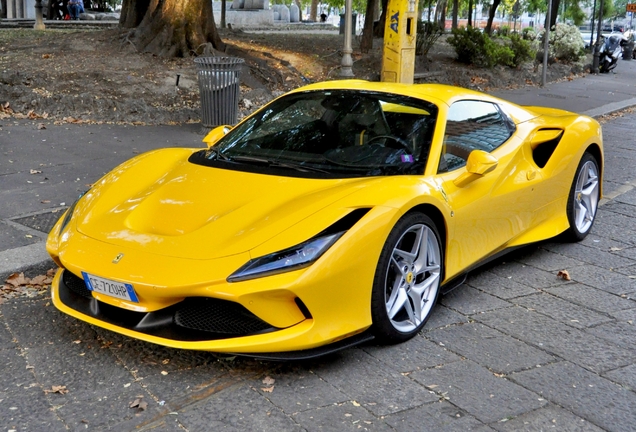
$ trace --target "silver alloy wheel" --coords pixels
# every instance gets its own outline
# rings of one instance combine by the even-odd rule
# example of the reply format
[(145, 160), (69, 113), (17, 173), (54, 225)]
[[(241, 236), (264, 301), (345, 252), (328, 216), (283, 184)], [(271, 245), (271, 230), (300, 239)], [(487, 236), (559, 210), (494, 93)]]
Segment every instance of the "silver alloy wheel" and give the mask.
[(441, 262), (440, 247), (437, 237), (430, 227), (424, 224), (416, 224), (407, 229), (401, 236), (392, 252), (385, 280), (385, 304), (388, 317), (392, 325), (396, 330), (406, 333), (414, 331), (427, 317), (435, 302), (439, 288), (440, 280)]
[(577, 230), (582, 233), (588, 232), (594, 220), (599, 198), (599, 190), (598, 171), (594, 162), (589, 160), (580, 168), (575, 188), (574, 205), (574, 222)]

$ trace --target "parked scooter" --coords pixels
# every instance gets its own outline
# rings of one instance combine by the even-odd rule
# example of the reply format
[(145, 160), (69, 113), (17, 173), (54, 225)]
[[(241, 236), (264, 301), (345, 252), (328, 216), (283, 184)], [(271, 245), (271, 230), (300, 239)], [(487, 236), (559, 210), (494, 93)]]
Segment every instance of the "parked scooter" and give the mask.
[(622, 54), (622, 46), (629, 41), (621, 34), (612, 34), (608, 37), (605, 37), (602, 45), (599, 51), (599, 71), (602, 73), (607, 73), (616, 67), (619, 58)]

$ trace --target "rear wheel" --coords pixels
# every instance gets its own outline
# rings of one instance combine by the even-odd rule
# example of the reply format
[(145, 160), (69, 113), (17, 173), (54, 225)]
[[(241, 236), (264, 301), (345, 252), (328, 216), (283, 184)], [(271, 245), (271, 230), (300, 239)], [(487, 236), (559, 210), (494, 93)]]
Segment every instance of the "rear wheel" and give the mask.
[(589, 153), (585, 153), (580, 162), (575, 175), (568, 199), (567, 210), (567, 215), (570, 227), (565, 233), (566, 240), (574, 241), (579, 241), (584, 239), (590, 231), (594, 222), (600, 198), (599, 165), (595, 157)]
[(429, 318), (438, 296), (443, 269), (443, 250), (438, 231), (433, 221), (427, 216), (421, 213), (412, 213), (405, 216), (395, 225), (386, 242), (376, 269), (372, 297), (372, 310), (373, 328), (377, 338), (384, 343), (398, 343), (409, 339), (418, 333)]

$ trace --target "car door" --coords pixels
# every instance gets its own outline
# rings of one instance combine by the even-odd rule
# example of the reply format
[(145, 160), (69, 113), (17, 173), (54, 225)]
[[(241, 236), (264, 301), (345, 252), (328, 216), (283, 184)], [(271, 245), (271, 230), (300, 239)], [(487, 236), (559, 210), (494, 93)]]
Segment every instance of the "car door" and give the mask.
[(451, 277), (504, 247), (512, 239), (530, 226), (536, 206), (532, 192), (535, 185), (540, 182), (540, 174), (534, 165), (529, 162), (531, 155), (515, 134), (515, 125), (495, 103), (472, 100), (462, 100), (454, 103), (449, 108), (438, 172), (438, 185), (452, 211), (452, 228), (447, 247), (447, 276)]

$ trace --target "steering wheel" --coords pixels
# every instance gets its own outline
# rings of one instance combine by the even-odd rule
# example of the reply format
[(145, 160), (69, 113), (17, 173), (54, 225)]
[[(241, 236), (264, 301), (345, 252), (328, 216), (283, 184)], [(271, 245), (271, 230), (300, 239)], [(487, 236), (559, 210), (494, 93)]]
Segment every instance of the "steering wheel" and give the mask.
[(402, 148), (406, 150), (408, 154), (412, 154), (413, 150), (406, 141), (398, 137), (390, 135), (378, 135), (368, 140), (366, 144), (370, 144), (375, 141), (381, 139), (387, 139), (392, 141), (398, 144), (400, 149), (401, 148)]

